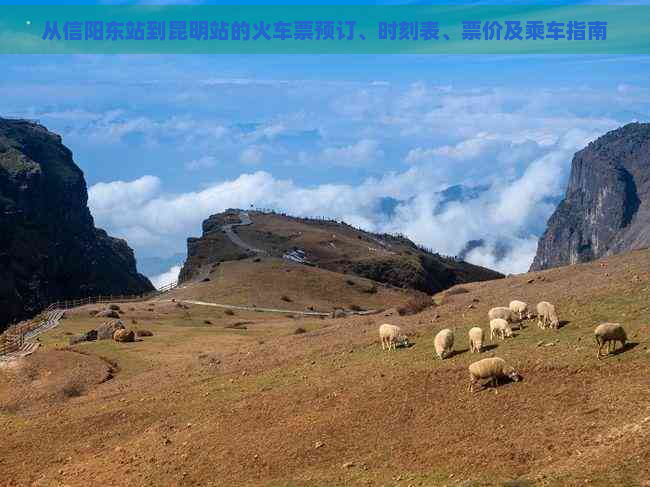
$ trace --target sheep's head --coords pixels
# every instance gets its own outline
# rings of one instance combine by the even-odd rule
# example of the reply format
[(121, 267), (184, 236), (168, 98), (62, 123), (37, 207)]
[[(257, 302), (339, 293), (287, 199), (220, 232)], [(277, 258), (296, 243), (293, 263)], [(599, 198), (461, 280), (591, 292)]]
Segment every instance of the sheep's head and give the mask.
[(534, 318), (534, 313), (531, 311), (529, 309), (526, 313), (526, 319), (528, 319), (529, 320)]
[(514, 368), (510, 366), (506, 366), (504, 370), (504, 375), (508, 377), (511, 381), (517, 382), (521, 380), (521, 376), (520, 375)]
[(550, 314), (550, 319), (552, 327), (557, 328), (559, 327), (559, 320), (558, 316), (556, 312), (552, 310)]
[(401, 335), (398, 337), (398, 341), (401, 347), (407, 347), (411, 344), (410, 343), (407, 336), (405, 335)]

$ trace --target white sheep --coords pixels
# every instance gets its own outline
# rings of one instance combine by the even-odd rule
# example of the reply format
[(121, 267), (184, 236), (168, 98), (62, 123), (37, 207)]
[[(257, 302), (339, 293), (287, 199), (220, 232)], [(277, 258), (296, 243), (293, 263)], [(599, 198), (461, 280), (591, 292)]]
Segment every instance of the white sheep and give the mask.
[(382, 324), (379, 328), (379, 333), (382, 346), (382, 350), (386, 350), (396, 349), (398, 343), (404, 346), (408, 346), (408, 341), (407, 337), (403, 334), (401, 329), (399, 326), (387, 324)]
[(482, 359), (469, 365), (470, 382), (468, 388), (469, 391), (473, 391), (473, 386), (481, 380), (489, 379), (487, 382), (492, 382), (494, 386), (498, 386), (500, 379), (508, 378), (515, 382), (521, 381), (521, 376), (513, 367), (508, 365), (502, 358), (494, 357)]
[(468, 333), (470, 348), (470, 353), (481, 353), (484, 336), (482, 328), (478, 327), (472, 327)]
[(436, 353), (440, 359), (443, 359), (450, 356), (452, 352), (454, 340), (454, 335), (452, 330), (447, 328), (440, 331), (435, 337), (434, 341), (434, 345)]
[(604, 323), (597, 326), (594, 332), (595, 341), (598, 347), (597, 353), (597, 357), (601, 359), (601, 351), (603, 346), (607, 345), (607, 354), (609, 354), (613, 345), (613, 350), (616, 350), (616, 342), (620, 342), (622, 347), (624, 347), (627, 340), (627, 336), (625, 331), (621, 324), (617, 323)]
[(512, 330), (508, 322), (503, 319), (498, 318), (490, 320), (490, 340), (493, 342), (495, 335), (502, 340), (508, 337), (512, 337)]
[(537, 303), (538, 325), (542, 329), (548, 326), (552, 328), (557, 329), (559, 328), (559, 320), (555, 308), (551, 303), (544, 301)]
[(503, 319), (509, 322), (509, 323), (513, 323), (516, 319), (514, 313), (507, 307), (496, 307), (489, 310), (488, 315), (488, 320), (499, 319)]
[(532, 313), (529, 311), (527, 303), (518, 300), (514, 300), (509, 303), (509, 308), (511, 311), (519, 316), (519, 320), (523, 322), (524, 317), (530, 320)]

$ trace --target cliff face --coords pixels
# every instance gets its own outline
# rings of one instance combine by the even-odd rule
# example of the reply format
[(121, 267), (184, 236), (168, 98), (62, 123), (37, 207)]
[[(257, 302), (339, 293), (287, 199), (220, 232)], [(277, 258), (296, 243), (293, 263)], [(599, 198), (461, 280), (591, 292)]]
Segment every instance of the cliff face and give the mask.
[(125, 241), (108, 236), (103, 230), (96, 229), (87, 205), (87, 189), (82, 171), (73, 161), (71, 152), (62, 143), (60, 137), (37, 124), (25, 121), (0, 119), (0, 330), (12, 321), (29, 316), (51, 301), (100, 294), (127, 294), (151, 291), (153, 287), (147, 278), (137, 273), (134, 254)]
[(547, 229), (539, 241), (538, 250), (530, 270), (537, 270), (589, 261), (609, 255), (650, 246), (650, 124), (633, 123), (607, 133), (576, 154), (573, 159), (571, 173), (565, 197), (549, 220)]

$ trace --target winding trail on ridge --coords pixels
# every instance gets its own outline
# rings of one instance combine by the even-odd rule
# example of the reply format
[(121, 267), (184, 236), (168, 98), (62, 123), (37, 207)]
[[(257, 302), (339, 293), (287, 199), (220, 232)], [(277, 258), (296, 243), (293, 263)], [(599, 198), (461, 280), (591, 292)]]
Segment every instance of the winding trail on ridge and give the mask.
[(239, 226), (251, 225), (253, 223), (248, 213), (244, 211), (239, 212), (240, 223), (235, 223), (225, 224), (221, 226), (225, 233), (232, 242), (237, 246), (249, 252), (265, 254), (266, 253), (264, 250), (258, 249), (250, 245), (245, 242), (237, 235), (233, 229), (234, 227)]

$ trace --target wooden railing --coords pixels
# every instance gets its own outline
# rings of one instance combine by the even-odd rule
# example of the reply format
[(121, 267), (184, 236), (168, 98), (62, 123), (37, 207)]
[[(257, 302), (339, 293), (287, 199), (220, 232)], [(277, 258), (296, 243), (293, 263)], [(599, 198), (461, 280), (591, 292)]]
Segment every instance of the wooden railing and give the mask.
[(23, 348), (28, 333), (36, 329), (42, 325), (46, 318), (38, 318), (42, 315), (40, 315), (27, 322), (23, 322), (12, 326), (6, 330), (0, 337), (0, 356), (15, 352)]
[(134, 302), (143, 301), (162, 294), (175, 288), (178, 286), (178, 281), (173, 281), (151, 292), (134, 295), (103, 295), (53, 302), (44, 311), (48, 312), (56, 309), (60, 309), (64, 310), (91, 304), (99, 304), (115, 302)]
[(23, 347), (24, 341), (24, 335), (22, 334), (15, 336), (6, 336), (3, 334), (0, 338), (0, 356), (8, 354), (19, 350)]

